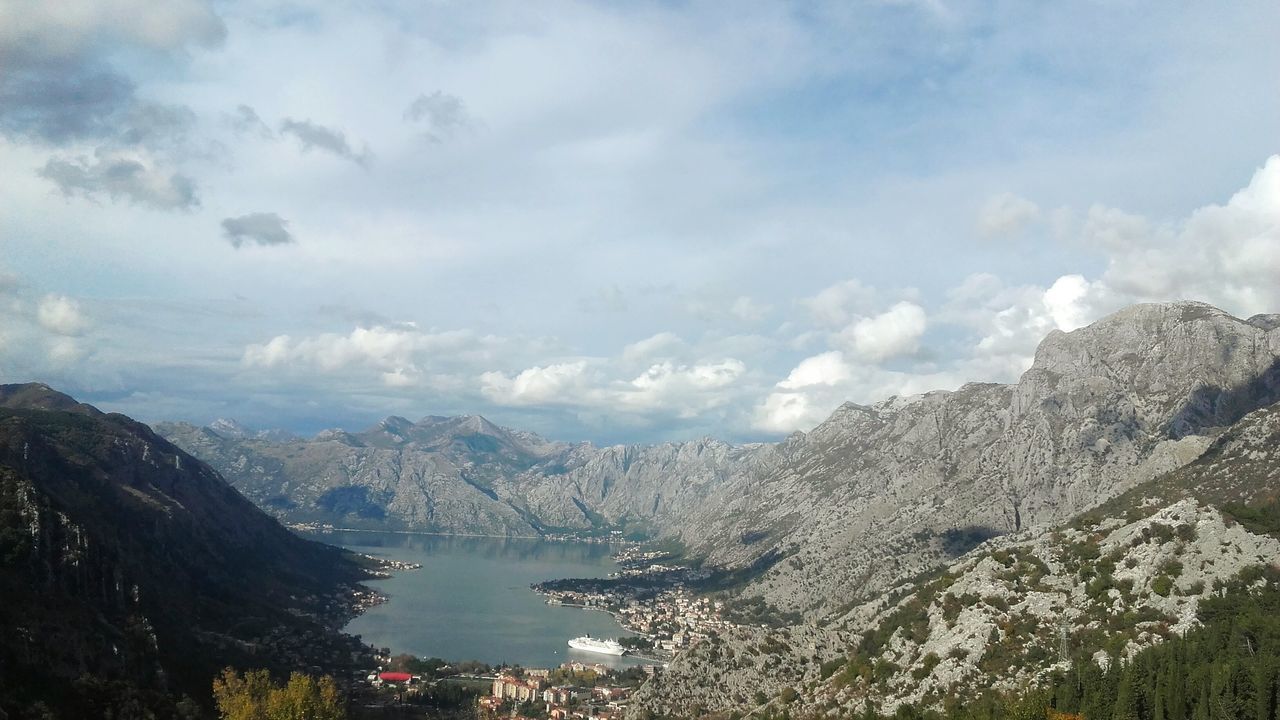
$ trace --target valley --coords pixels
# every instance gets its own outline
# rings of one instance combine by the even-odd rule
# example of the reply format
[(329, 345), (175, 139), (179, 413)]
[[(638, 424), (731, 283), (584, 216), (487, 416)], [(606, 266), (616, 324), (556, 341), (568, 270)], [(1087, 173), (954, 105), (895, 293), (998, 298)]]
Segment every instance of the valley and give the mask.
[[(590, 612), (544, 605), (544, 600), (610, 612), (668, 664), (598, 717), (849, 717), (859, 713), (952, 718), (967, 703), (995, 717), (1003, 703), (1058, 702), (1063, 673), (1115, 669), (1167, 642), (1194, 635), (1225, 590), (1274, 567), (1280, 554), (1276, 508), (1280, 458), (1280, 324), (1273, 315), (1242, 320), (1200, 303), (1132, 307), (1072, 333), (1051, 332), (1016, 385), (976, 385), (862, 406), (848, 403), (811, 431), (776, 443), (736, 446), (708, 439), (663, 445), (606, 447), (550, 441), (473, 417), (391, 418), (363, 432), (327, 431), (309, 440), (220, 422), (206, 427), (164, 422), (156, 430), (100, 413), (42, 386), (5, 386), (3, 419), (9, 550), (70, 598), (112, 576), (121, 589), (100, 599), (121, 624), (154, 628), (118, 671), (96, 650), (99, 664), (151, 693), (186, 687), (193, 698), (214, 664), (185, 668), (163, 649), (195, 641), (202, 657), (264, 666), (330, 668), (343, 674), (371, 664), (372, 650), (337, 632), (359, 608), (365, 613), (345, 628), (382, 647), (380, 663), (399, 653), (553, 668), (551, 655), (502, 656), (519, 645), (515, 629), (478, 641), (485, 612), (513, 614), (490, 604), (501, 592), (466, 588), (467, 568), (506, 556), (517, 600), (560, 614)], [(102, 519), (74, 520), (90, 497), (148, 518), (145, 532), (220, 538), (183, 555), (144, 560), (152, 546), (111, 530), (110, 560), (81, 562), (107, 531)], [(264, 602), (260, 624), (220, 626), (227, 611), (207, 603), (228, 559), (247, 542), (272, 549), (235, 572), (276, 574), (250, 584), (238, 611)], [(188, 597), (157, 584), (157, 572), (184, 573), (207, 556), (205, 590)], [(298, 539), (276, 522), (329, 530), (314, 536), (383, 558), (381, 563)], [(16, 630), (28, 644), (41, 614), (29, 604)], [(541, 562), (547, 553), (594, 558), (592, 567)], [(180, 606), (201, 623), (184, 629), (166, 613)], [(287, 597), (288, 619), (264, 608)], [(428, 630), (443, 621), (457, 638)], [(622, 565), (606, 573), (611, 553)]]

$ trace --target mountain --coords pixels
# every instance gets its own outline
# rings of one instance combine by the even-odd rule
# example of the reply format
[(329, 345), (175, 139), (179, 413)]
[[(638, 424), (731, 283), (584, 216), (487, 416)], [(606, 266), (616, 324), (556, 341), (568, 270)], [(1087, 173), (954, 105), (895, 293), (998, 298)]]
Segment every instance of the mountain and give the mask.
[(1245, 321), (1199, 302), (1133, 306), (1071, 333), (1053, 331), (1041, 342), (1032, 365), (1015, 385), (969, 384), (956, 391), (893, 399), (871, 406), (846, 404), (810, 433), (785, 441), (777, 451), (780, 459), (767, 473), (722, 484), (674, 532), (694, 553), (718, 564), (741, 565), (764, 558), (778, 558), (747, 591), (785, 612), (797, 612), (811, 618), (838, 616), (846, 608), (881, 592), (896, 581), (938, 567), (982, 539), (1022, 530), (1050, 527), (1154, 477), (1192, 461), (1204, 451), (1217, 427), (1228, 426), (1250, 411), (1280, 400), (1280, 330), (1265, 317)]
[(1051, 683), (1056, 674), (1084, 662), (1105, 666), (1198, 627), (1203, 604), (1233, 585), (1259, 587), (1261, 570), (1275, 567), (1280, 554), (1280, 402), (1255, 410), (1216, 434), (1197, 459), (1135, 487), (1061, 524), (995, 537), (921, 580), (908, 580), (854, 607), (834, 621), (769, 629), (742, 627), (725, 632), (681, 656), (634, 699), (637, 717), (649, 713), (678, 717), (769, 706), (760, 716), (775, 716), (784, 709), (794, 717), (853, 716), (870, 704), (890, 716), (902, 704), (931, 708), (973, 705), (985, 692), (1015, 693)]
[(368, 575), (341, 550), (298, 538), (237, 493), (208, 466), (126, 416), (104, 413), (40, 384), (0, 386), (0, 598), (0, 716), (22, 717), (43, 707), (64, 717), (102, 716), (113, 708), (146, 707), (162, 716), (175, 714), (174, 699), (184, 694), (208, 704), (211, 679), (225, 665), (279, 669), (350, 668), (363, 650), (357, 641), (338, 632), (362, 590), (356, 583)]
[[(1199, 304), (1133, 307), (1082, 330), (1048, 336), (1030, 369), (1015, 387), (979, 386), (866, 408), (847, 406), (799, 443), (764, 487), (788, 481), (794, 505), (815, 507), (822, 496), (850, 523), (866, 523), (844, 539), (811, 511), (809, 526), (829, 533), (797, 544), (742, 594), (787, 602), (807, 596), (824, 611), (809, 614), (810, 621), (778, 628), (737, 627), (685, 654), (636, 698), (637, 709), (675, 716), (745, 709), (764, 703), (797, 716), (859, 713), (868, 701), (887, 713), (904, 703), (939, 709), (946, 698), (963, 702), (991, 689), (1010, 692), (1044, 683), (1051, 673), (1081, 659), (1105, 663), (1195, 627), (1199, 605), (1236, 577), (1280, 558), (1280, 392), (1276, 315), (1240, 320)], [(960, 458), (957, 482), (940, 473), (913, 498), (893, 481), (905, 463), (919, 479), (936, 463)], [(989, 404), (999, 421), (985, 429), (977, 397), (1007, 396), (1007, 414), (996, 401)], [(870, 568), (864, 589), (848, 584), (848, 568)], [(970, 411), (960, 428), (948, 423), (952, 402)], [(965, 454), (956, 438), (991, 433)], [(844, 465), (831, 459), (842, 440), (852, 446)], [(935, 560), (961, 539), (952, 562)], [(803, 446), (831, 437), (817, 453)], [(827, 465), (835, 481), (819, 484)], [(777, 493), (760, 504), (770, 508), (782, 495)], [(863, 510), (856, 502), (861, 491), (869, 498)]]
[(156, 429), (178, 445), (213, 465), (252, 501), (287, 522), (329, 523), (341, 527), (405, 529), (474, 534), (527, 535), (562, 531), (662, 534), (729, 477), (750, 475), (772, 462), (771, 445), (738, 447), (710, 439), (653, 446), (618, 446), (605, 448), (547, 441), (531, 433), (500, 427), (479, 416), (449, 417), (430, 416), (415, 422), (393, 416), (362, 432), (325, 431), (310, 439), (269, 437), (226, 422), (201, 428), (183, 423), (160, 423)]

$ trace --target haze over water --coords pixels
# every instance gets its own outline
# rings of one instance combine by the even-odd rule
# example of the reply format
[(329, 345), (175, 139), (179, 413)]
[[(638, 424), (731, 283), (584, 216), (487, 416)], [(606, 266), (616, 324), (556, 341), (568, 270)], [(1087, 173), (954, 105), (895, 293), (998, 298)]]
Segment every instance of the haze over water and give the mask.
[(492, 664), (513, 663), (529, 667), (554, 667), (570, 659), (624, 666), (637, 661), (572, 650), (565, 645), (570, 638), (587, 634), (597, 637), (616, 637), (627, 634), (607, 612), (549, 605), (528, 587), (533, 583), (551, 579), (575, 577), (604, 577), (616, 569), (607, 545), (576, 542), (551, 542), (533, 539), (478, 538), (346, 531), (315, 536), (320, 540), (371, 555), (423, 565), (419, 570), (395, 572), (392, 578), (367, 582), (390, 599), (356, 618), (344, 629), (376, 647), (390, 647), (392, 652), (456, 660), (478, 660)]

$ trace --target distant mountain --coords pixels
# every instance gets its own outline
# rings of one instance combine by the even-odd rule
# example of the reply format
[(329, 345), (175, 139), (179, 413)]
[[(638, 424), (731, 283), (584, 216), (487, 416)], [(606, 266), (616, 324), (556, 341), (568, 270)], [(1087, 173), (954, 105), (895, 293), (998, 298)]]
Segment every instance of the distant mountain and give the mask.
[(325, 431), (310, 439), (269, 437), (226, 421), (200, 427), (182, 423), (160, 423), (155, 429), (178, 445), (210, 463), (258, 505), (285, 521), (327, 523), (342, 527), (414, 529), (458, 533), (525, 535), (564, 531), (655, 535), (664, 532), (729, 477), (751, 475), (772, 463), (772, 446), (738, 447), (710, 439), (653, 446), (596, 447), (591, 445), (551, 442), (527, 432), (500, 427), (479, 416), (448, 417), (430, 416), (415, 422), (393, 416), (362, 432)]
[(336, 628), (350, 613), (358, 582), (367, 574), (338, 549), (299, 539), (245, 499), (206, 465), (126, 416), (103, 413), (41, 384), (0, 386), (0, 664), (0, 717), (23, 717), (42, 706), (63, 717), (103, 717), (126, 706), (172, 716), (175, 699), (185, 694), (207, 704), (212, 676), (225, 665), (290, 669), (351, 667), (362, 647)]

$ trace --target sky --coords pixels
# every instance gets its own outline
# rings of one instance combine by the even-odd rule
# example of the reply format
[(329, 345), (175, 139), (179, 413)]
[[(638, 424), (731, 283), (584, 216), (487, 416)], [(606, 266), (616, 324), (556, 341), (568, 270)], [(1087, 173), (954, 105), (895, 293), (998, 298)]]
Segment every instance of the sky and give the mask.
[(861, 1), (821, 2), (310, 2), (167, 0), (0, 0), (0, 382), (39, 381), (142, 421), (235, 419), (259, 429), (365, 428), (385, 416), (474, 414), (557, 439), (649, 443), (708, 435), (745, 443), (810, 429), (846, 400), (865, 404), (976, 381), (1015, 382), (1048, 331), (1074, 329), (1134, 302), (1202, 300), (1242, 317), (1280, 309), (1280, 3), (1264, 0), (1233, 3)]

